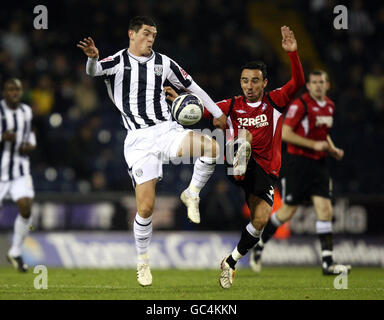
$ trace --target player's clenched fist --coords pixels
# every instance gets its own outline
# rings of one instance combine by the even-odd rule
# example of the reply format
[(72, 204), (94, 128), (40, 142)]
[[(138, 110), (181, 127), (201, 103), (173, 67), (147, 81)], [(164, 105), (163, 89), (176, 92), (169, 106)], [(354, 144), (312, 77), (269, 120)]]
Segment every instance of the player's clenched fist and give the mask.
[(96, 58), (99, 56), (99, 52), (95, 45), (95, 44), (92, 38), (90, 37), (86, 38), (84, 38), (83, 41), (79, 41), (79, 42), (77, 45), (77, 47), (81, 48), (86, 55), (90, 58)]

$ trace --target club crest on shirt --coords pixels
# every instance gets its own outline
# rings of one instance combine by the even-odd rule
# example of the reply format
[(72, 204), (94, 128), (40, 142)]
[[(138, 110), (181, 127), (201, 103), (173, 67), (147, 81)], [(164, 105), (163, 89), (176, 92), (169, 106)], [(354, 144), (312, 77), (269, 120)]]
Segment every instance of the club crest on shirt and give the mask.
[(267, 108), (267, 104), (265, 103), (263, 103), (262, 107), (262, 111), (263, 111)]
[(162, 76), (163, 72), (163, 66), (161, 65), (155, 65), (154, 67), (155, 75), (158, 76)]
[(141, 177), (143, 173), (143, 170), (142, 169), (138, 169), (135, 171), (135, 175), (138, 177)]

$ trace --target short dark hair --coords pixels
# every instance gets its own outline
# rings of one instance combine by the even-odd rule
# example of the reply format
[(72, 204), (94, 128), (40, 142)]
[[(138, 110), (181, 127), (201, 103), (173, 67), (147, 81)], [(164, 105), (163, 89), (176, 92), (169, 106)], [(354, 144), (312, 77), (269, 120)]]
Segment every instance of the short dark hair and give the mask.
[(143, 25), (147, 25), (152, 26), (156, 28), (156, 24), (155, 23), (150, 17), (146, 16), (137, 16), (133, 18), (132, 18), (129, 23), (129, 30), (133, 30), (136, 32), (138, 32), (141, 28)]
[(17, 78), (8, 78), (3, 84), (3, 88), (4, 90), (6, 86), (11, 83), (13, 84), (17, 84), (19, 82), (21, 84), (22, 84), (21, 80)]
[(265, 63), (261, 61), (252, 61), (247, 63), (241, 67), (241, 72), (245, 69), (253, 69), (259, 70), (261, 71), (263, 75), (263, 79), (266, 79), (267, 77), (267, 67)]
[(319, 76), (324, 75), (327, 82), (328, 81), (329, 81), (328, 73), (325, 71), (321, 69), (313, 69), (313, 70), (309, 72), (308, 77), (307, 83), (308, 82), (309, 82), (311, 74), (312, 75), (321, 75)]

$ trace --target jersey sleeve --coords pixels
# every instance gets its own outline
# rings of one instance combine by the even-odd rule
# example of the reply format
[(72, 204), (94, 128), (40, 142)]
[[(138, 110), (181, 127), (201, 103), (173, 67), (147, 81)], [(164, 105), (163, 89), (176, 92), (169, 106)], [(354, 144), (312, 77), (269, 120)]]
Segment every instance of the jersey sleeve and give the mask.
[(86, 73), (91, 76), (96, 77), (94, 76), (112, 75), (116, 73), (121, 59), (120, 51), (114, 55), (108, 57), (98, 62), (98, 58), (88, 58), (86, 66)]
[[(223, 114), (227, 115), (227, 113), (228, 113), (231, 101), (231, 99), (226, 99), (228, 100), (224, 100), (217, 102), (216, 101), (216, 105), (220, 108), (223, 113)], [(208, 108), (204, 108), (204, 112), (203, 117), (207, 119), (213, 119), (213, 117), (211, 113), (206, 109)]]
[(294, 129), (296, 128), (299, 123), (303, 118), (305, 114), (305, 109), (303, 103), (298, 99), (296, 99), (290, 106), (289, 104), (288, 110), (285, 116), (284, 123), (284, 124), (289, 126)]
[(288, 53), (291, 65), (291, 78), (284, 86), (268, 93), (271, 99), (278, 107), (283, 108), (287, 106), (288, 104), (294, 97), (300, 89), (305, 83), (305, 79), (303, 70), (297, 51)]

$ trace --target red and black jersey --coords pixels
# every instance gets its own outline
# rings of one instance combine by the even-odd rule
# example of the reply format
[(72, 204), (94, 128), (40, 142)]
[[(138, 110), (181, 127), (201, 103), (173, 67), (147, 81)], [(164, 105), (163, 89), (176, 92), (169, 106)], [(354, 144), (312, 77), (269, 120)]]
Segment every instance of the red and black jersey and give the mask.
[[(311, 97), (309, 93), (305, 93), (299, 98), (293, 101), (288, 110), (284, 122), (284, 124), (288, 125), (293, 128), (295, 133), (303, 137), (318, 141), (326, 141), (328, 135), (333, 123), (333, 117), (335, 109), (335, 106), (333, 101), (327, 97), (323, 102), (318, 102)], [(287, 152), (291, 154), (300, 155), (317, 160), (326, 157), (328, 153), (326, 152), (322, 152), (288, 143), (287, 146)]]
[[(281, 150), (282, 128), (283, 118), (281, 113), (304, 83), (304, 75), (300, 61), (297, 52), (288, 53), (291, 63), (291, 67), (292, 75), (290, 81), (280, 88), (276, 89), (264, 94), (260, 102), (252, 103), (247, 102), (244, 96), (238, 96), (234, 98), (221, 101), (217, 104), (228, 117), (227, 122), (227, 128), (233, 131), (234, 136), (237, 136), (238, 129), (246, 129), (251, 132), (253, 137), (252, 142), (252, 156), (263, 169), (266, 173), (278, 176), (281, 164)], [(209, 118), (213, 117), (205, 110), (204, 117)]]

